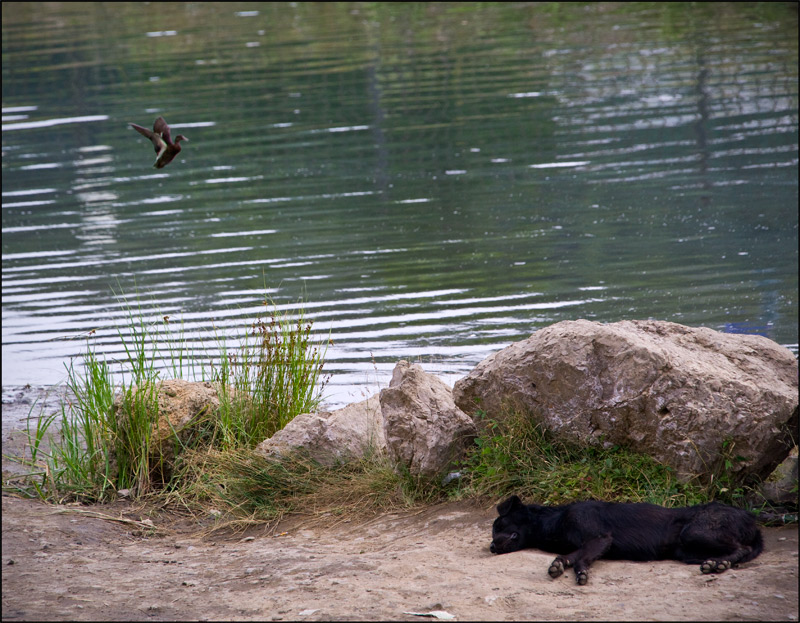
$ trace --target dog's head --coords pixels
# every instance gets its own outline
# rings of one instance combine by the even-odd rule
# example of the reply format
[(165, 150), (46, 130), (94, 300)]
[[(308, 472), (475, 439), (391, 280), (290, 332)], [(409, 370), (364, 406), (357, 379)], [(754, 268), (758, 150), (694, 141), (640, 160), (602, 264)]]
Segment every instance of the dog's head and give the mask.
[(495, 519), (492, 529), (492, 541), (490, 545), (490, 552), (497, 554), (509, 553), (525, 548), (525, 540), (524, 535), (527, 529), (525, 506), (518, 496), (514, 495), (498, 505), (497, 509), (499, 516)]

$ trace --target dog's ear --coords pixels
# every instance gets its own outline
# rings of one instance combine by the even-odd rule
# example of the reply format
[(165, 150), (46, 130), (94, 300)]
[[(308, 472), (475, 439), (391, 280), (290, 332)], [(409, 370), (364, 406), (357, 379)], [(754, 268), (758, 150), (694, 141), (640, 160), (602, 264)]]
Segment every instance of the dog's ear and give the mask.
[(500, 516), (504, 516), (515, 510), (516, 510), (524, 506), (522, 502), (518, 496), (513, 495), (497, 506), (497, 511)]

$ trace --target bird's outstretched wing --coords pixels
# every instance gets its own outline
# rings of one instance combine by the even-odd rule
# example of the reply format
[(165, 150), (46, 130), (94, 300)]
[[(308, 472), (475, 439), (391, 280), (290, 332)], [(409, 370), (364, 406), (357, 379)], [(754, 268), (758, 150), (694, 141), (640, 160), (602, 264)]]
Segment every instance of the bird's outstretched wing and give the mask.
[[(166, 148), (167, 143), (162, 138), (161, 134), (157, 134), (157, 133), (139, 125), (132, 123), (128, 124), (141, 134), (151, 140), (154, 146), (156, 154), (159, 154), (162, 150)], [(158, 118), (162, 121), (164, 119)]]
[(159, 117), (154, 121), (153, 131), (161, 136), (167, 144), (172, 144), (170, 129), (163, 117)]

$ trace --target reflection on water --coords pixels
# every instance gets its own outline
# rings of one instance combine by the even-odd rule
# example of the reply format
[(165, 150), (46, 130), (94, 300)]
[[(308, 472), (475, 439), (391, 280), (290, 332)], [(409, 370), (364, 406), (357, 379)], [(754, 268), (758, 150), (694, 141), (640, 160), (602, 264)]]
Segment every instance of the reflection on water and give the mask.
[[(482, 5), (166, 4), (150, 14), (135, 3), (35, 5), (3, 4), (3, 385), (56, 383), (91, 331), (98, 349), (114, 360), (124, 356), (117, 331), (127, 314), (123, 292), (155, 323), (163, 314), (180, 321), (189, 346), (213, 358), (213, 335), (227, 335), (233, 345), (269, 297), (283, 309), (293, 309), (300, 297), (322, 340), (330, 334), (335, 344), (328, 349), (329, 401), (337, 406), (384, 386), (397, 359), (410, 358), (452, 382), (488, 354), (548, 324), (566, 319), (657, 318), (728, 331), (764, 334), (797, 352), (797, 11), (790, 5), (701, 4)], [(126, 124), (150, 125), (159, 114), (191, 141), (165, 170), (152, 169), (152, 145)]]

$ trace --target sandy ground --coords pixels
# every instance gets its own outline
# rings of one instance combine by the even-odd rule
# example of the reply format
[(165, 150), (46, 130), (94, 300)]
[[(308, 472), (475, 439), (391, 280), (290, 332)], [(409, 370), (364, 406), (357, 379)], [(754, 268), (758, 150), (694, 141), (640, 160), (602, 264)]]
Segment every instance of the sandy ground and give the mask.
[[(323, 525), (292, 516), (277, 526), (252, 528), (245, 534), (201, 536), (197, 525), (122, 502), (95, 506), (55, 506), (4, 494), (2, 502), (2, 620), (422, 620), (409, 612), (445, 611), (460, 620), (798, 620), (798, 527), (764, 528), (766, 550), (758, 559), (720, 575), (702, 575), (697, 567), (670, 561), (639, 563), (600, 560), (593, 565), (588, 585), (576, 586), (572, 572), (552, 581), (546, 571), (554, 556), (534, 549), (496, 557), (488, 549), (495, 510), (463, 502), (434, 506), (411, 512)], [(30, 391), (3, 393), (3, 452), (19, 453), (21, 435), (12, 430), (15, 404), (28, 414)], [(3, 459), (4, 477), (12, 466)]]
[(2, 620), (421, 620), (408, 612), (446, 611), (460, 620), (798, 620), (798, 527), (765, 528), (766, 551), (754, 561), (722, 574), (703, 576), (697, 567), (670, 561), (646, 563), (599, 561), (593, 566), (588, 586), (576, 586), (572, 572), (552, 581), (546, 573), (553, 556), (533, 549), (496, 557), (487, 550), (494, 511), (463, 503), (444, 504), (412, 513), (382, 515), (371, 520), (312, 528), (292, 517), (269, 533), (261, 528), (240, 535), (198, 537), (195, 530), (166, 525), (153, 536), (143, 535), (139, 526), (86, 515), (87, 510), (136, 521), (148, 516), (127, 506), (58, 507), (5, 495), (2, 504)]

